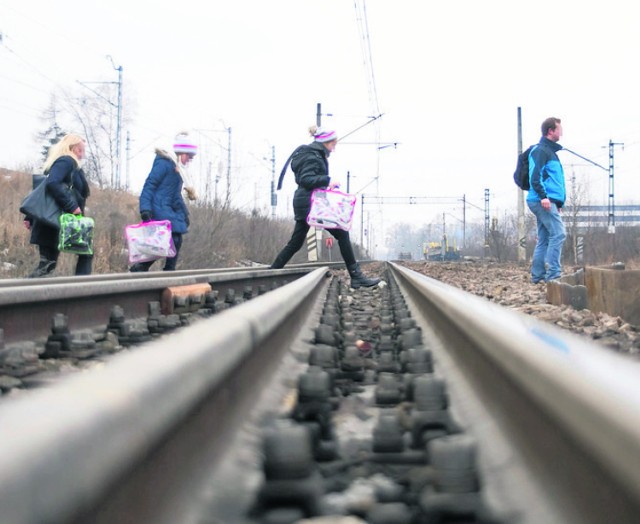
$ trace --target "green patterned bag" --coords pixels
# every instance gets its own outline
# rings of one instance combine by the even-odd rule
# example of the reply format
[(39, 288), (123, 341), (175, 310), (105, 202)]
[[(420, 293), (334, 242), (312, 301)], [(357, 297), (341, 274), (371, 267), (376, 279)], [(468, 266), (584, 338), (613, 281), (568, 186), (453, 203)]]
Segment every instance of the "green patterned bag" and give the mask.
[(93, 249), (94, 219), (89, 217), (65, 213), (60, 216), (59, 251), (78, 254), (93, 255)]

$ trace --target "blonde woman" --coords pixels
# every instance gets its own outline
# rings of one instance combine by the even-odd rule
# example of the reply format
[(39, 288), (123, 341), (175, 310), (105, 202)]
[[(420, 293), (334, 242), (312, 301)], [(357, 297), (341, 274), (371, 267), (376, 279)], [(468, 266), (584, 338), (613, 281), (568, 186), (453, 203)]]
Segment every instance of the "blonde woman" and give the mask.
[[(79, 163), (85, 158), (85, 139), (77, 134), (68, 134), (50, 148), (48, 156), (44, 166), (44, 174), (48, 176), (42, 183), (47, 184), (47, 190), (55, 199), (64, 213), (82, 214), (90, 192), (88, 183)], [(38, 265), (27, 278), (34, 278), (43, 277), (51, 274), (55, 270), (60, 251), (58, 250), (59, 230), (26, 216), (25, 225), (31, 232), (30, 243), (38, 246), (40, 258)], [(92, 255), (78, 255), (75, 275), (90, 275), (92, 268)]]

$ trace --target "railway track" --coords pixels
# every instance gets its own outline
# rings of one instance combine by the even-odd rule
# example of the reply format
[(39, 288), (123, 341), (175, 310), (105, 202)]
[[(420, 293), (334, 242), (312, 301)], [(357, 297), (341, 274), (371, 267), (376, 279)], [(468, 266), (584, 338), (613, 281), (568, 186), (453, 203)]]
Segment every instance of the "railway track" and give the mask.
[[(127, 314), (145, 317), (151, 312), (150, 301), (184, 319), (197, 314), (172, 312), (206, 305), (206, 298), (179, 289), (201, 290), (203, 283), (221, 296), (254, 283), (250, 298), (167, 332), (133, 350), (122, 351), (97, 368), (0, 403), (0, 521), (5, 522), (295, 522), (304, 517), (347, 514), (371, 523), (382, 522), (636, 522), (640, 507), (640, 380), (636, 364), (527, 316), (518, 314), (390, 263), (385, 268), (387, 287), (353, 291), (324, 267), (221, 272), (107, 280), (52, 282), (49, 288), (0, 286), (0, 320), (5, 331), (5, 348), (20, 342), (25, 330), (34, 329), (41, 338), (51, 330), (50, 314), (63, 312), (78, 329), (106, 322), (117, 302)], [(17, 322), (15, 308), (35, 318), (7, 330), (6, 319)], [(70, 296), (84, 305), (65, 306)]]
[(290, 266), (278, 273), (265, 271), (261, 268), (198, 270), (167, 272), (132, 273), (39, 279), (0, 280), (0, 326), (4, 331), (4, 342), (9, 343), (50, 335), (52, 316), (58, 312), (70, 318), (73, 330), (88, 329), (107, 324), (114, 305), (120, 306), (128, 317), (147, 317), (150, 302), (159, 302), (163, 315), (198, 309), (198, 304), (188, 304), (166, 289), (187, 288), (179, 292), (195, 301), (202, 293), (214, 292), (216, 301), (229, 304), (252, 297), (297, 278), (312, 269), (314, 265)]

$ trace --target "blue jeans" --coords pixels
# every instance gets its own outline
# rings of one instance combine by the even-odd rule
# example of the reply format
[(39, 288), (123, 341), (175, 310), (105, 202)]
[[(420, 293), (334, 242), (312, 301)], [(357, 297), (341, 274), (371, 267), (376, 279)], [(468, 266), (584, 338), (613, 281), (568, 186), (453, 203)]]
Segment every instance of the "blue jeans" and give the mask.
[(527, 205), (537, 219), (537, 243), (534, 251), (531, 269), (531, 279), (533, 283), (552, 280), (561, 277), (561, 257), (563, 244), (566, 237), (566, 231), (557, 206), (552, 201), (550, 210), (546, 211), (539, 202), (533, 202), (527, 201)]

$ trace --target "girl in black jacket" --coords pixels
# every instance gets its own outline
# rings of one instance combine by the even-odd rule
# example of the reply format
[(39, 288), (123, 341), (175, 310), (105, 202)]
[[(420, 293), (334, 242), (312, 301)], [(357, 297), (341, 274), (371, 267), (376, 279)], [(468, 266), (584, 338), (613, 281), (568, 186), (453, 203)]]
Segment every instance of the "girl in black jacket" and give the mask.
[[(270, 267), (274, 269), (282, 268), (302, 246), (310, 227), (306, 221), (311, 205), (311, 193), (318, 188), (335, 189), (339, 183), (332, 182), (328, 174), (328, 157), (335, 149), (337, 142), (337, 135), (335, 131), (319, 128), (312, 126), (309, 131), (314, 140), (311, 144), (298, 147), (291, 156), (290, 162), (298, 187), (294, 195), (293, 201), (295, 225), (291, 239), (278, 255)], [(327, 229), (329, 233), (337, 239), (342, 257), (346, 265), (351, 278), (351, 287), (355, 288), (376, 286), (381, 280), (376, 278), (367, 278), (361, 271), (356, 261), (348, 232), (341, 229)]]
[[(79, 163), (85, 156), (85, 142), (83, 138), (74, 134), (68, 134), (50, 149), (49, 154), (44, 166), (44, 172), (47, 176), (41, 183), (47, 184), (47, 191), (53, 196), (64, 213), (83, 214), (86, 201), (90, 193), (89, 186), (83, 172), (79, 167)], [(55, 270), (60, 252), (58, 251), (59, 230), (26, 216), (24, 225), (31, 230), (30, 244), (38, 245), (40, 258), (38, 265), (27, 278), (34, 278), (47, 276)], [(78, 255), (75, 275), (90, 275), (92, 268), (92, 255)]]

